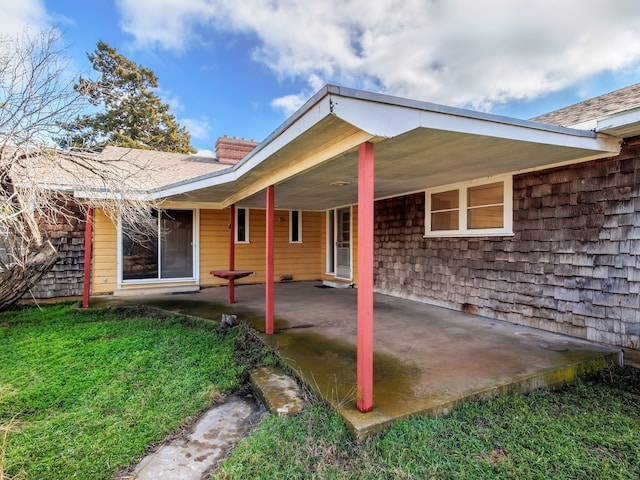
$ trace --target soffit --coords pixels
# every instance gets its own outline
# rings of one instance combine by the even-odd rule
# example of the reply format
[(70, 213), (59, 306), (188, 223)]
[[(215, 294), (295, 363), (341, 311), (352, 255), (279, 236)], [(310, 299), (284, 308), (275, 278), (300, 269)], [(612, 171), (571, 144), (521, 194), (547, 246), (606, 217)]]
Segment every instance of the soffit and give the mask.
[[(418, 128), (397, 137), (377, 140), (374, 147), (375, 159), (375, 197), (380, 198), (396, 196), (437, 186), (501, 174), (526, 170), (593, 157), (594, 153), (591, 149), (573, 148), (424, 128)], [(321, 210), (357, 203), (357, 150), (351, 150), (300, 175), (275, 185), (275, 196), (277, 208), (290, 209)], [(261, 208), (265, 206), (264, 193), (260, 192), (240, 202), (244, 206)], [(350, 182), (343, 186), (331, 186), (336, 182)]]
[[(329, 87), (319, 93), (231, 171), (196, 179), (161, 192), (162, 198), (178, 201), (210, 202), (213, 209), (235, 204), (259, 208), (264, 207), (264, 189), (270, 185), (276, 185), (276, 206), (286, 209), (322, 210), (357, 203), (357, 164), (358, 146), (366, 141), (375, 143), (375, 196), (381, 198), (423, 190), (430, 187), (490, 176), (609, 156), (619, 152), (619, 140), (582, 130), (569, 129), (362, 92)], [(343, 187), (331, 186), (336, 182), (347, 182)]]

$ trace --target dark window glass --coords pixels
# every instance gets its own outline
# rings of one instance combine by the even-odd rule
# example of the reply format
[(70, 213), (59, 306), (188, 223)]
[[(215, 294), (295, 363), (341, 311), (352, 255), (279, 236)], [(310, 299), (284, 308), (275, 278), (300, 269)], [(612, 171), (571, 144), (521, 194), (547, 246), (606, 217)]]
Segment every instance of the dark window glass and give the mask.
[(290, 224), (291, 232), (291, 242), (300, 242), (300, 227), (299, 218), (300, 212), (295, 210), (291, 212), (291, 226)]
[(247, 242), (247, 213), (246, 209), (242, 208), (238, 208), (236, 214), (236, 242)]

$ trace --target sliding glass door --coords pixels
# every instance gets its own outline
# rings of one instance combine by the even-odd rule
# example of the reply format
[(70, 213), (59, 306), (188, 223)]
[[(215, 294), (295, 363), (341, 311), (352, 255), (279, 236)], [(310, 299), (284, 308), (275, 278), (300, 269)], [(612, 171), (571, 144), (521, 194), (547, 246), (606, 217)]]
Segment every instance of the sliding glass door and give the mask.
[(122, 281), (180, 279), (194, 277), (194, 231), (193, 210), (170, 210), (154, 211), (153, 215), (156, 220), (156, 230), (143, 234), (133, 234), (135, 230), (130, 226), (124, 225), (122, 229)]

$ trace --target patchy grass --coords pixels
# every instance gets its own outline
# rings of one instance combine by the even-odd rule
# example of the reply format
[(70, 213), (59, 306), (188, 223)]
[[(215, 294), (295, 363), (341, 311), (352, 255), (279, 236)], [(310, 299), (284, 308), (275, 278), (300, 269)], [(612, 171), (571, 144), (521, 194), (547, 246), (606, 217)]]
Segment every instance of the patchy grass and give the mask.
[(244, 440), (212, 478), (229, 479), (244, 478), (411, 479), (433, 478), (456, 479), (516, 478), (521, 479), (631, 479), (640, 478), (640, 372), (632, 369), (618, 369), (554, 392), (539, 391), (526, 395), (514, 395), (468, 404), (444, 418), (435, 419), (420, 417), (398, 422), (385, 433), (359, 444), (353, 441), (338, 415), (326, 405), (316, 405), (291, 418), (270, 417), (262, 423), (254, 434)]
[(42, 308), (26, 307), (0, 314), (0, 427), (13, 423), (7, 438), (6, 454), (0, 475), (15, 476), (24, 471), (29, 479), (107, 479), (144, 452), (148, 444), (158, 441), (227, 392), (239, 386), (244, 372), (243, 363), (236, 358), (238, 340), (243, 330), (235, 329), (224, 336), (217, 334), (217, 324), (184, 317), (160, 314), (148, 309), (105, 309), (93, 311), (78, 311), (70, 304), (58, 304)]
[[(273, 361), (270, 351), (253, 339), (247, 329), (234, 329), (224, 336), (217, 334), (217, 324), (184, 317), (159, 314), (146, 308), (90, 311), (77, 311), (70, 305), (52, 305), (42, 309), (24, 308), (0, 314), (0, 447), (6, 438), (6, 457), (0, 448), (0, 478), (61, 479), (77, 478), (108, 479), (143, 453), (147, 446), (174, 431), (224, 393), (240, 386), (246, 366)], [(292, 418), (268, 417), (251, 436), (245, 438), (213, 478), (316, 478), (339, 479), (437, 478), (456, 479), (517, 478), (521, 479), (564, 478), (617, 479), (640, 478), (640, 372), (630, 369), (617, 369), (554, 392), (541, 391), (468, 404), (443, 419), (419, 417), (395, 423), (388, 431), (362, 443), (355, 442), (334, 410), (318, 403)]]

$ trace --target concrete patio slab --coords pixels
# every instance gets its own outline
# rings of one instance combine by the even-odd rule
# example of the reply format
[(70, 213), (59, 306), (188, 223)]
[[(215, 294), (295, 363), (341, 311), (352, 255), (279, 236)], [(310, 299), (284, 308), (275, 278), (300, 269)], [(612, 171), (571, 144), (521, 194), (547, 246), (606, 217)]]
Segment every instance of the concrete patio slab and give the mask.
[[(374, 410), (362, 414), (355, 408), (356, 374), (356, 289), (317, 288), (320, 282), (296, 282), (275, 285), (275, 335), (260, 335), (305, 383), (339, 411), (357, 439), (380, 431), (396, 420), (418, 414), (444, 415), (463, 401), (514, 392), (522, 392), (541, 387), (549, 388), (573, 381), (580, 374), (606, 368), (609, 363), (621, 360), (621, 351), (578, 339), (412, 301), (376, 294), (374, 308)], [(264, 285), (236, 285), (236, 305), (226, 305), (227, 288), (209, 288), (195, 294), (140, 298), (139, 301), (182, 313), (188, 313), (220, 320), (220, 310), (233, 313), (259, 331), (264, 332)]]

